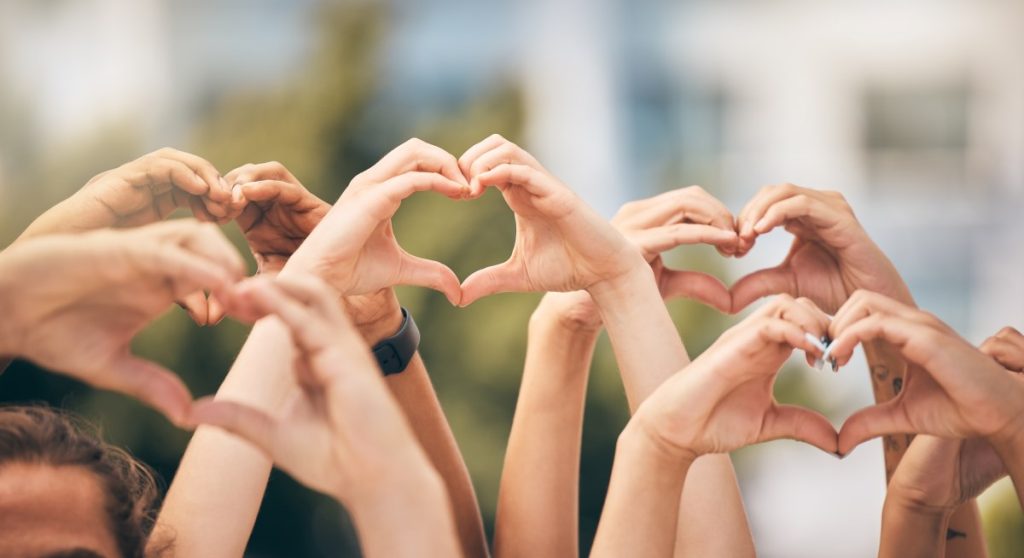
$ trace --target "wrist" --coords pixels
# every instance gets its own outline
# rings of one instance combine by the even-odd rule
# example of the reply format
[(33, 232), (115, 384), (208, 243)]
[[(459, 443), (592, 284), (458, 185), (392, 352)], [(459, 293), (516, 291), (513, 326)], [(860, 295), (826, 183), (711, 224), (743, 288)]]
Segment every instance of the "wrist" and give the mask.
[(646, 460), (661, 463), (667, 466), (676, 467), (688, 466), (699, 457), (698, 453), (691, 449), (682, 447), (667, 440), (659, 433), (654, 420), (640, 407), (618, 437), (616, 450), (645, 456)]
[(355, 326), (369, 346), (372, 347), (397, 333), (403, 322), (403, 315), (401, 307), (393, 289), (389, 288), (378, 295), (345, 297), (344, 301), (345, 307)]
[(1024, 462), (1024, 412), (1009, 422), (1001, 429), (987, 438), (993, 448), (1007, 466), (1012, 462)]
[(602, 325), (601, 317), (590, 295), (583, 291), (563, 293), (546, 293), (531, 316), (529, 326), (531, 330), (541, 330), (575, 336), (590, 337), (595, 336), (600, 332)]
[(598, 307), (603, 309), (610, 305), (624, 301), (631, 297), (635, 296), (637, 292), (642, 292), (646, 289), (654, 293), (660, 302), (661, 299), (654, 273), (650, 266), (645, 262), (640, 254), (636, 252), (634, 265), (630, 266), (627, 271), (596, 282), (586, 289)]
[(883, 509), (892, 513), (907, 514), (935, 519), (948, 518), (956, 511), (958, 503), (951, 503), (937, 502), (932, 495), (920, 490), (908, 490), (897, 487), (890, 482), (886, 495)]

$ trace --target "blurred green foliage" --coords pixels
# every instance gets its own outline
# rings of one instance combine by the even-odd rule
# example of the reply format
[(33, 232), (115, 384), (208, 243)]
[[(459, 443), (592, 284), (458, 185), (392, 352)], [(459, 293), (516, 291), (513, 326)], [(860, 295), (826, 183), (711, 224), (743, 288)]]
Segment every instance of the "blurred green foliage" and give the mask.
[[(304, 72), (272, 89), (231, 91), (210, 103), (190, 143), (180, 147), (211, 160), (223, 172), (245, 163), (280, 160), (312, 191), (327, 201), (336, 200), (351, 177), (403, 141), (415, 135), (457, 154), (494, 131), (519, 140), (525, 108), (513, 76), (453, 111), (418, 118), (380, 100), (379, 49), (387, 32), (387, 17), (376, 4), (325, 7), (318, 19), (320, 44)], [(493, 296), (465, 309), (453, 309), (438, 292), (402, 287), (398, 295), (416, 316), (424, 335), (421, 351), (474, 479), (489, 534), (492, 530), (498, 483), (525, 354), (526, 323), (540, 295), (513, 294)], [(17, 363), (0, 380), (0, 401), (43, 401), (72, 408), (100, 424), (110, 441), (128, 448), (170, 481), (189, 438), (146, 407), (119, 395), (95, 391), (62, 376), (40, 373), (28, 363)], [(496, 191), (477, 201), (460, 205), (428, 193), (407, 199), (395, 220), (396, 235), (409, 252), (448, 263), (460, 276), (505, 259), (514, 242), (514, 219)], [(0, 235), (10, 242), (32, 219), (99, 172), (139, 156), (140, 140), (130, 123), (113, 123), (110, 129), (60, 152), (19, 152), (11, 134), (0, 135), (6, 150), (19, 154), (19, 165), (8, 173), (9, 188), (34, 194), (15, 197), (4, 204)], [(337, 505), (275, 472), (248, 549), (248, 556), (356, 556), (359, 544), (349, 522)], [(213, 328), (196, 328), (177, 307), (138, 336), (136, 351), (181, 373), (196, 395), (213, 394), (246, 338), (247, 328), (229, 320)], [(588, 396), (581, 471), (581, 546), (586, 553), (593, 537), (607, 485), (616, 437), (629, 415), (607, 339), (598, 344)], [(717, 312), (686, 300), (669, 303), (671, 311), (692, 356), (704, 350), (731, 321)], [(987, 526), (994, 556), (1008, 556), (1022, 545), (1019, 515), (1001, 514)], [(711, 248), (696, 247), (666, 256), (671, 266), (692, 266), (721, 274), (721, 260)], [(798, 372), (783, 374), (778, 389), (779, 398), (793, 403), (810, 400)], [(224, 227), (241, 251), (248, 252), (237, 228)], [(8, 103), (3, 113), (17, 114)]]

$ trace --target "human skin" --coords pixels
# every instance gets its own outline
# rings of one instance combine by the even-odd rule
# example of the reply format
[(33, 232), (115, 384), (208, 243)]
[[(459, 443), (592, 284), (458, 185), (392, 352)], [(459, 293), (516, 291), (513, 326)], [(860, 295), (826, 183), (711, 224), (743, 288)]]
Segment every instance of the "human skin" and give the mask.
[[(578, 496), (580, 448), (586, 385), (597, 337), (602, 327), (600, 312), (588, 293), (547, 293), (531, 318), (523, 377), (503, 468), (495, 526), (495, 555), (500, 556), (578, 556)], [(683, 296), (701, 300), (726, 312), (730, 308), (728, 290), (716, 278), (697, 272), (668, 269), (661, 260), (661, 253), (682, 244), (717, 243), (725, 252), (734, 248), (736, 239), (732, 217), (722, 204), (698, 187), (688, 187), (627, 204), (612, 218), (612, 224), (640, 249), (655, 274), (662, 296), (667, 299)], [(692, 483), (689, 497), (684, 493), (682, 506), (686, 509), (688, 501), (702, 501), (698, 491), (708, 484)], [(683, 531), (700, 529), (701, 521), (680, 523)], [(745, 520), (738, 527), (737, 539), (749, 538)], [(689, 544), (690, 551), (712, 549)]]
[[(679, 498), (688, 470), (700, 455), (724, 453), (755, 443), (785, 438), (803, 441), (831, 454), (837, 450), (837, 434), (828, 420), (818, 413), (800, 407), (778, 404), (772, 395), (776, 374), (795, 348), (804, 349), (809, 359), (821, 354), (807, 334), (817, 337), (827, 328), (827, 316), (805, 298), (796, 300), (782, 294), (725, 333), (695, 361), (671, 377), (644, 401), (620, 436), (608, 492), (593, 549), (592, 556), (666, 556), (674, 550)], [(721, 533), (713, 529), (703, 535), (708, 538), (721, 538)]]
[(137, 333), (185, 294), (205, 290), (223, 295), (243, 274), (242, 258), (215, 226), (188, 220), (177, 220), (124, 230), (101, 230), (73, 235), (50, 235), (17, 243), (0, 254), (0, 304), (6, 317), (0, 331), (0, 354), (24, 358), (98, 387), (115, 390), (136, 397), (165, 414), (170, 420), (180, 423), (192, 401), (188, 389), (175, 374), (155, 363), (132, 355), (130, 344)]

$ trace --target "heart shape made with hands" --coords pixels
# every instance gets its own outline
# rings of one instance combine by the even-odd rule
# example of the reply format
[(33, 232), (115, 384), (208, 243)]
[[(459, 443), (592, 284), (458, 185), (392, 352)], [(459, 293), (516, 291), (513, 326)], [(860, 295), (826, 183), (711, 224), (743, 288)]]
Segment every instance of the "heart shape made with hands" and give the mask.
[[(855, 288), (870, 288), (873, 270), (863, 262), (878, 257), (841, 195), (785, 185), (765, 187), (736, 216), (701, 188), (690, 187), (626, 205), (613, 220), (614, 230), (522, 149), (496, 135), (472, 147), (460, 159), (422, 142), (404, 144), (354, 180), (337, 204), (354, 204), (382, 190), (384, 199), (348, 214), (349, 219), (370, 216), (364, 236), (367, 255), (386, 251), (394, 270), (375, 270), (380, 281), (351, 294), (359, 295), (398, 284), (426, 286), (444, 292), (452, 302), (464, 306), (488, 295), (503, 292), (584, 290), (602, 278), (627, 271), (614, 268), (622, 251), (632, 251), (630, 240), (654, 269), (663, 297), (686, 296), (734, 314), (761, 297), (781, 293), (808, 298), (826, 312), (834, 312)], [(451, 269), (441, 263), (412, 256), (399, 247), (389, 222), (403, 199), (419, 191), (432, 190), (457, 200), (478, 199), (488, 187), (497, 187), (516, 219), (515, 245), (508, 261), (472, 273), (460, 284)], [(242, 167), (228, 174), (238, 206), (235, 216), (245, 232), (262, 271), (273, 271), (314, 234), (313, 229), (337, 210), (309, 193), (280, 165), (273, 164), (260, 179), (242, 177), (259, 169)], [(728, 288), (719, 280), (702, 272), (666, 269), (660, 254), (683, 244), (710, 244), (724, 256), (743, 257), (752, 249), (758, 237), (780, 226), (796, 236), (789, 254), (779, 266), (750, 273)], [(264, 235), (256, 228), (276, 220), (280, 235)], [(216, 321), (217, 308), (207, 308), (208, 322)], [(266, 245), (259, 251), (252, 244)]]

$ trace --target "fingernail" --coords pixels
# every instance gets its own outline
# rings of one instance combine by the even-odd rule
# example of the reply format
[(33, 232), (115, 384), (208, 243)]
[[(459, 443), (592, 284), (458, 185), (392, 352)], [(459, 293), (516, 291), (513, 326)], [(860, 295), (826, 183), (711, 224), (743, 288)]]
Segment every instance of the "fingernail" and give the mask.
[(763, 230), (767, 225), (766, 217), (761, 219), (753, 226), (753, 230), (759, 232), (763, 232)]

